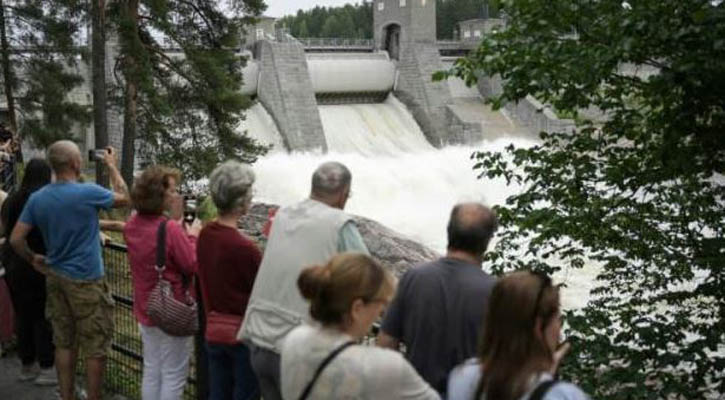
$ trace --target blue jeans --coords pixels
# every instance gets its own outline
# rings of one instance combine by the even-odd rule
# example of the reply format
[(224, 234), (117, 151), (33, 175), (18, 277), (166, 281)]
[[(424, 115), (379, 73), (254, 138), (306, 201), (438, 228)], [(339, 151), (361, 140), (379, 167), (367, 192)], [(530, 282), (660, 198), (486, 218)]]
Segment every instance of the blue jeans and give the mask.
[(245, 400), (260, 399), (259, 387), (256, 376), (251, 366), (249, 348), (243, 344), (233, 345), (223, 345), (206, 343), (209, 365), (209, 372), (210, 400)]

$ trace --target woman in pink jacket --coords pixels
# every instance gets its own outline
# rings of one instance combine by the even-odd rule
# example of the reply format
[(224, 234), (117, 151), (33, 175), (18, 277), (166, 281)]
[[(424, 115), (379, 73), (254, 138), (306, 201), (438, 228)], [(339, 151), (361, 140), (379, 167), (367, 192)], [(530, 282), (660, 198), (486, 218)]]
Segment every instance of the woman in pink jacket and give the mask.
[[(177, 170), (159, 166), (152, 166), (144, 171), (135, 182), (131, 195), (136, 212), (125, 225), (124, 236), (127, 245), (134, 292), (134, 314), (139, 324), (143, 346), (144, 370), (142, 384), (142, 400), (176, 400), (181, 398), (188, 373), (189, 361), (192, 345), (192, 337), (176, 337), (167, 334), (153, 324), (146, 312), (150, 293), (157, 283), (158, 275), (155, 269), (157, 234), (160, 224), (167, 219), (163, 212), (167, 211), (179, 216), (183, 201), (176, 188), (181, 176)], [(162, 276), (171, 283), (175, 297), (180, 300), (184, 300), (186, 287), (197, 270), (196, 251), (196, 242), (200, 229), (199, 223), (186, 227), (183, 222), (169, 219), (166, 226), (166, 267)]]

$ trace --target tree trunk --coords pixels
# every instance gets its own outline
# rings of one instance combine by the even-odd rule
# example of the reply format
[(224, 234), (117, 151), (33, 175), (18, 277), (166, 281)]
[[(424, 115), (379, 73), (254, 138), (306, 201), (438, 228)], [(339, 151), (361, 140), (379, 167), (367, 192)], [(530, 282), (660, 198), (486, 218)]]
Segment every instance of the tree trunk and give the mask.
[[(137, 97), (138, 87), (136, 81), (137, 77), (135, 54), (124, 54), (124, 66), (126, 73), (124, 74), (126, 83), (124, 107), (124, 117), (123, 140), (122, 159), (121, 172), (124, 179), (130, 187), (133, 182), (133, 176), (135, 160), (135, 144), (137, 128)], [(138, 40), (138, 16), (139, 0), (127, 0), (127, 17), (132, 27), (132, 31), (134, 36), (133, 40)]]
[(17, 131), (17, 120), (15, 108), (15, 102), (13, 88), (14, 78), (10, 58), (10, 46), (7, 38), (5, 8), (4, 0), (0, 0), (0, 47), (2, 51), (2, 63), (4, 90), (8, 109), (8, 121), (10, 130), (15, 134)]
[(124, 121), (123, 144), (121, 174), (128, 185), (132, 185), (133, 179), (135, 152), (135, 143), (137, 127), (137, 85), (131, 80), (127, 80), (126, 84), (124, 108)]
[[(95, 145), (96, 148), (104, 148), (109, 145), (106, 106), (107, 108), (106, 67), (106, 55), (105, 14), (106, 10), (105, 5), (105, 0), (92, 0), (92, 60), (93, 104), (94, 129)], [(102, 163), (96, 162), (96, 182), (100, 185), (108, 187), (109, 181), (108, 174)]]
[(5, 8), (4, 0), (0, 0), (0, 53), (2, 54), (0, 62), (2, 66), (3, 76), (3, 83), (8, 112), (8, 124), (13, 136), (11, 150), (14, 156), (10, 159), (9, 163), (3, 163), (3, 168), (10, 168), (2, 173), (4, 180), (2, 184), (4, 189), (9, 191), (16, 183), (16, 179), (18, 171), (18, 167), (23, 162), (22, 147), (21, 148), (22, 141), (18, 134), (18, 127), (14, 93), (14, 74), (11, 63), (10, 57), (11, 51), (7, 36)]

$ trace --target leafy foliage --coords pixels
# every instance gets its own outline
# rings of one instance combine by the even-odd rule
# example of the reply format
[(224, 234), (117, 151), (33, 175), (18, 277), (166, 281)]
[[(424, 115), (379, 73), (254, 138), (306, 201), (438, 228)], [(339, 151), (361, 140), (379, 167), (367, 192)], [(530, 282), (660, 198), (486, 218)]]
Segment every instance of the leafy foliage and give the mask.
[[(448, 72), (472, 82), (500, 75), (504, 91), (490, 101), (498, 107), (531, 94), (560, 111), (579, 116), (575, 132), (541, 133), (541, 143), (530, 148), (508, 148), (505, 153), (475, 153), (482, 177), (503, 177), (526, 188), (497, 210), (503, 226), (498, 245), (488, 258), (499, 272), (522, 268), (549, 270), (590, 268), (597, 271), (592, 297), (584, 308), (567, 313), (570, 339), (574, 342), (574, 353), (562, 372), (582, 385), (595, 398), (619, 399), (692, 398), (720, 397), (725, 393), (725, 160), (725, 5), (720, 1), (647, 0), (624, 3), (619, 0), (509, 0), (501, 3), (510, 17), (507, 28), (486, 38), (478, 49)], [(589, 120), (583, 109), (599, 111), (598, 121)]]
[[(322, 7), (318, 6), (308, 11), (299, 10), (296, 15), (282, 18), (280, 24), (287, 27), (293, 36), (299, 38), (345, 38), (368, 39), (373, 37), (373, 1), (364, 1), (358, 4), (347, 4), (341, 7)], [(498, 0), (440, 0), (436, 1), (437, 9), (437, 16), (438, 38), (443, 39), (454, 39), (458, 22), (469, 19), (498, 16)]]
[(4, 91), (3, 96), (13, 96), (16, 104), (16, 110), (19, 114), (19, 134), (39, 148), (44, 148), (58, 139), (78, 139), (91, 119), (87, 106), (78, 103), (68, 95), (84, 83), (80, 63), (84, 53), (77, 45), (84, 19), (85, 3), (71, 0), (26, 0), (22, 1), (4, 1), (2, 5), (9, 48), (2, 50), (11, 54), (7, 67), (10, 73), (1, 75), (10, 82), (9, 89)]
[(369, 2), (354, 5), (348, 4), (341, 7), (322, 7), (318, 6), (308, 11), (299, 10), (296, 15), (283, 17), (277, 24), (288, 28), (292, 36), (299, 38), (348, 38), (361, 39), (373, 37), (372, 27), (373, 19), (373, 3)]
[[(125, 96), (124, 111), (128, 118), (135, 112), (137, 117), (125, 124), (124, 135), (136, 136), (142, 141), (141, 152), (147, 161), (167, 164), (179, 168), (187, 179), (198, 179), (207, 175), (221, 161), (232, 158), (251, 163), (266, 150), (248, 137), (237, 132), (237, 126), (243, 117), (242, 113), (250, 104), (249, 98), (241, 94), (242, 77), (241, 70), (247, 60), (237, 53), (242, 25), (251, 19), (226, 16), (217, 1), (157, 0), (146, 0), (133, 2), (115, 2), (110, 18), (117, 24), (122, 52), (117, 64), (126, 85), (117, 94), (119, 99)], [(257, 0), (241, 1), (235, 3), (242, 12), (259, 14), (264, 4)], [(164, 50), (170, 47), (178, 49), (178, 54), (171, 55)], [(138, 123), (138, 128), (129, 124)]]

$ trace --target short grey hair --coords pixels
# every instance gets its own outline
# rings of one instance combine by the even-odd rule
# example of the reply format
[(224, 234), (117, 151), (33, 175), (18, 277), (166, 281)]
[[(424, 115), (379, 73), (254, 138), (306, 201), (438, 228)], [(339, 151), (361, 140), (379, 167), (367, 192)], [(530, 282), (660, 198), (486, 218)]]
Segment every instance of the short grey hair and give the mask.
[(49, 163), (53, 171), (57, 173), (65, 170), (69, 168), (74, 160), (81, 157), (79, 148), (74, 142), (67, 140), (61, 140), (55, 142), (48, 148), (47, 157)]
[(351, 174), (348, 168), (341, 163), (332, 161), (324, 163), (317, 168), (313, 174), (312, 179), (312, 193), (319, 195), (333, 195), (338, 193), (350, 185), (351, 179)]
[(211, 173), (209, 189), (214, 203), (220, 213), (226, 213), (247, 205), (251, 203), (252, 195), (252, 187), (255, 180), (255, 176), (253, 170), (249, 166), (236, 161), (230, 160), (220, 165)]

